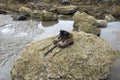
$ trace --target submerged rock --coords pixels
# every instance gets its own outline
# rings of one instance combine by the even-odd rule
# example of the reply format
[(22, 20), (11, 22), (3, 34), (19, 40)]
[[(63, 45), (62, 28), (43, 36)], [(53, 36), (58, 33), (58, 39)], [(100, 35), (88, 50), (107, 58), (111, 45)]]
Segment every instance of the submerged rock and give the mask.
[(100, 34), (100, 30), (96, 27), (100, 24), (98, 24), (96, 19), (92, 16), (88, 15), (89, 14), (82, 12), (84, 13), (76, 12), (73, 17), (74, 19), (74, 27), (79, 27), (81, 31), (83, 31), (89, 33), (96, 34), (96, 35)]
[(77, 6), (70, 5), (68, 6), (62, 6), (57, 8), (58, 13), (63, 14), (72, 14), (76, 12), (78, 8)]
[(58, 47), (57, 47), (51, 52), (46, 56), (43, 55), (55, 45), (52, 43), (55, 38), (56, 37), (53, 37), (36, 42), (33, 43), (28, 46), (23, 53), (24, 54), (21, 54), (15, 62), (14, 61), (13, 67), (11, 72), (12, 80), (100, 80), (105, 78), (109, 73), (113, 66), (115, 57), (112, 48), (102, 39), (94, 35), (85, 33), (83, 32), (73, 32), (74, 38), (74, 44), (69, 46), (68, 47), (63, 49)]
[(57, 24), (59, 22), (57, 21), (41, 21), (42, 26), (47, 27), (53, 26)]

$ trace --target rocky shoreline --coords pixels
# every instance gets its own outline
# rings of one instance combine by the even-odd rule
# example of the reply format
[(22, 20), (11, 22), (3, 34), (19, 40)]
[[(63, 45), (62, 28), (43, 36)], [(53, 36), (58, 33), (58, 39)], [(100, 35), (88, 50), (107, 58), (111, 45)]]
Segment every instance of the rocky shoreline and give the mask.
[[(11, 41), (13, 36), (16, 37), (27, 36), (32, 37), (27, 41), (31, 43), (31, 38), (35, 36), (37, 34), (41, 34), (45, 31), (37, 29), (38, 22), (31, 21), (31, 19), (37, 19), (41, 21), (54, 21), (58, 22), (58, 20), (62, 19), (69, 20), (67, 19), (74, 20), (74, 24), (72, 26), (77, 29), (78, 32), (73, 32), (73, 33), (75, 37), (75, 43), (74, 45), (64, 49), (61, 52), (60, 48), (56, 48), (52, 53), (53, 54), (60, 53), (59, 56), (55, 57), (55, 62), (54, 62), (53, 58), (50, 57), (54, 55), (51, 55), (46, 58), (43, 58), (42, 54), (47, 50), (52, 47), (53, 47), (53, 44), (48, 45), (49, 41), (51, 43), (54, 38), (54, 37), (46, 39), (33, 43), (27, 47), (21, 56), (14, 62), (13, 67), (11, 72), (13, 80), (25, 80), (32, 79), (36, 80), (40, 79), (47, 80), (47, 79), (54, 80), (60, 79), (61, 80), (68, 80), (66, 79), (75, 80), (73, 79), (97, 80), (104, 79), (110, 72), (114, 65), (115, 61), (115, 56), (114, 52), (110, 46), (105, 41), (95, 35), (101, 36), (100, 35), (100, 28), (102, 27), (106, 27), (108, 22), (119, 20), (120, 20), (120, 8), (119, 3), (117, 3), (118, 0), (114, 1), (114, 3), (106, 2), (96, 2), (97, 0), (93, 2), (90, 0), (87, 3), (83, 1), (75, 0), (77, 1), (70, 0), (70, 5), (62, 5), (59, 1), (55, 0), (41, 0), (41, 2), (37, 3), (30, 2), (24, 3), (26, 2), (16, 2), (18, 1), (12, 2), (1, 2), (0, 5), (0, 14), (9, 14), (11, 15), (10, 20), (18, 20), (15, 22), (23, 21), (23, 22), (20, 22), (24, 25), (15, 24), (17, 25), (8, 25), (12, 27), (3, 29), (1, 28), (7, 25), (5, 23), (3, 26), (2, 24), (0, 29), (2, 34), (4, 34), (1, 38), (3, 39), (2, 44), (5, 43), (4, 40), (8, 42), (10, 41), (9, 40), (5, 40), (6, 32), (6, 30), (11, 33), (11, 36), (6, 39), (11, 38)], [(21, 28), (25, 28), (28, 33), (31, 33), (30, 28), (34, 29), (32, 33), (30, 34), (24, 33), (23, 29)], [(17, 36), (12, 35), (13, 32), (16, 32)], [(42, 50), (38, 52), (38, 47), (43, 49)], [(14, 42), (10, 42), (6, 44), (12, 44)], [(26, 24), (26, 21), (24, 24), (24, 19), (25, 20), (28, 20)], [(21, 30), (23, 33), (17, 33)], [(12, 53), (7, 55), (13, 55), (13, 52), (11, 52)], [(10, 22), (6, 20), (5, 20), (8, 24)], [(15, 31), (11, 28), (15, 27)], [(16, 44), (14, 45), (20, 45), (20, 43)], [(25, 41), (20, 39), (21, 40), (17, 42), (23, 41)], [(85, 32), (80, 32), (79, 30), (83, 31)], [(14, 52), (16, 55), (17, 53), (18, 52)], [(71, 61), (71, 56), (73, 57)], [(88, 33), (92, 33), (93, 34), (88, 34)], [(25, 42), (26, 45), (28, 43), (26, 42)], [(74, 55), (72, 53), (73, 51)], [(99, 58), (99, 60), (96, 59)], [(70, 16), (72, 17), (67, 17)], [(1, 21), (2, 23), (2, 18)], [(47, 44), (48, 46), (46, 47)], [(83, 64), (86, 63), (88, 64)], [(61, 65), (63, 66), (58, 66)]]
[[(70, 4), (71, 2), (70, 6), (71, 5), (77, 6), (77, 9), (73, 9), (81, 12), (85, 12), (92, 16), (93, 16), (98, 19), (104, 19), (106, 15), (111, 15), (117, 19), (115, 20), (120, 20), (120, 8), (119, 4), (115, 4), (115, 2), (113, 2), (110, 4), (109, 2), (105, 2), (99, 3), (98, 4), (94, 3), (94, 0), (92, 4), (89, 0), (88, 3), (86, 3), (83, 1), (79, 2), (81, 1), (71, 1)], [(58, 1), (53, 1), (52, 3), (46, 0), (47, 1), (42, 0), (41, 2), (36, 3), (36, 4), (32, 2), (22, 3), (17, 2), (9, 3), (0, 3), (0, 9), (10, 11), (13, 13), (19, 13), (19, 9), (23, 6), (25, 6), (31, 9), (32, 10), (37, 10), (39, 11), (44, 10), (52, 12), (59, 14), (61, 14), (61, 12), (59, 12), (60, 10), (58, 9), (60, 9), (65, 5), (63, 5)], [(62, 14), (67, 10), (71, 8), (67, 8)], [(59, 11), (57, 13), (56, 10), (57, 8)], [(70, 12), (74, 12), (76, 11), (72, 11)], [(79, 3), (81, 4), (76, 4)], [(62, 7), (60, 8), (58, 7)]]
[(51, 52), (47, 55), (45, 56), (44, 54), (54, 46), (52, 43), (55, 38), (55, 37), (48, 38), (31, 44), (29, 45), (16, 61), (15, 61), (11, 72), (12, 80), (31, 80), (29, 79), (36, 80), (59, 80), (99, 80), (103, 80), (108, 75), (110, 71), (113, 67), (115, 61), (115, 56), (114, 52), (110, 46), (102, 39), (96, 36), (91, 34), (87, 34), (83, 32), (73, 32), (74, 38), (74, 44), (67, 47), (63, 49), (58, 47), (57, 47)]

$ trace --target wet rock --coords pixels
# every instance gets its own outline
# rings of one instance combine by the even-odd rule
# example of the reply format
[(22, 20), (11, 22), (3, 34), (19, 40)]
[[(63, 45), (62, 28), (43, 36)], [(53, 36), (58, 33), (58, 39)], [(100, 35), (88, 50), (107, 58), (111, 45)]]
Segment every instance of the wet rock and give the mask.
[(32, 16), (32, 19), (40, 19), (41, 13), (41, 11), (35, 10), (32, 12), (31, 18)]
[(108, 22), (105, 20), (97, 20), (98, 26), (99, 27), (106, 27)]
[(0, 9), (0, 14), (7, 14), (7, 11), (3, 10)]
[(72, 5), (68, 5), (70, 6), (62, 6), (57, 8), (58, 13), (63, 14), (72, 14), (76, 12), (78, 8), (79, 7)]
[(28, 18), (24, 15), (19, 15), (18, 17), (17, 15), (17, 20), (26, 20)]
[(57, 21), (41, 21), (42, 26), (47, 27), (53, 26), (57, 24), (59, 22)]
[(19, 9), (19, 13), (22, 14), (27, 15), (31, 15), (32, 14), (32, 10), (30, 8), (23, 6)]
[(89, 14), (82, 12), (84, 13), (76, 12), (73, 17), (74, 19), (74, 27), (78, 27), (80, 30), (85, 32), (90, 33), (97, 35), (100, 34), (100, 30), (97, 28), (98, 24), (96, 19), (92, 16), (88, 15)]
[(40, 16), (40, 20), (45, 21), (56, 21), (58, 19), (57, 15), (51, 12), (45, 11), (45, 10), (41, 12)]
[(64, 5), (70, 5), (70, 4), (69, 0), (61, 0), (61, 4)]
[[(111, 12), (114, 17), (120, 20), (120, 6), (118, 5), (114, 6), (116, 5), (112, 6), (113, 10), (112, 12)], [(119, 1), (118, 3), (120, 3)]]
[(94, 35), (85, 33), (83, 32), (73, 32), (74, 38), (74, 44), (69, 46), (69, 47), (62, 49), (58, 47), (57, 47), (51, 52), (46, 56), (43, 55), (55, 45), (53, 44), (51, 44), (55, 38), (56, 37), (53, 37), (36, 42), (33, 43), (28, 46), (23, 53), (24, 54), (21, 54), (15, 62), (14, 61), (13, 67), (11, 72), (12, 80), (100, 80), (105, 78), (109, 73), (113, 66), (115, 57), (114, 53), (111, 47), (102, 39)]
[(49, 11), (52, 12), (57, 12), (57, 5), (53, 5), (50, 9)]
[(73, 20), (73, 15), (60, 15), (57, 17), (61, 20)]
[(115, 19), (112, 15), (106, 15), (105, 18), (105, 20), (109, 21), (107, 22), (111, 22), (115, 21)]

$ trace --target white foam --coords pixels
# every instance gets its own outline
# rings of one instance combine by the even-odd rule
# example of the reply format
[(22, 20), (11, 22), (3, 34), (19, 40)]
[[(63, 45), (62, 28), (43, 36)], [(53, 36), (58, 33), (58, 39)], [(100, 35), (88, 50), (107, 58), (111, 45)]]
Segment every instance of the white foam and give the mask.
[(9, 34), (14, 33), (14, 29), (6, 28), (5, 28), (0, 31), (4, 34)]
[(23, 37), (28, 35), (28, 33), (22, 32), (18, 33), (13, 37)]

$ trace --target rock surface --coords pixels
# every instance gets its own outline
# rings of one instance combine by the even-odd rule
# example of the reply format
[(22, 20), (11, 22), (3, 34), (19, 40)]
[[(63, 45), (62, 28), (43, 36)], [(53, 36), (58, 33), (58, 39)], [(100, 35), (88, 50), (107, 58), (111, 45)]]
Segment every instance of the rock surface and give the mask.
[(46, 11), (42, 11), (40, 16), (40, 20), (45, 21), (56, 21), (58, 19), (57, 15), (51, 12)]
[(17, 15), (17, 20), (23, 21), (21, 20), (26, 20), (28, 18), (24, 15), (19, 15), (18, 17)]
[(82, 12), (84, 13), (76, 12), (73, 17), (74, 19), (74, 27), (77, 27), (81, 29), (79, 30), (89, 33), (96, 34), (96, 35), (100, 34), (100, 30), (96, 27), (100, 24), (98, 24), (96, 19), (92, 16), (88, 15), (89, 14)]
[(50, 38), (46, 39), (30, 44), (25, 50), (18, 58), (14, 63), (13, 67), (11, 72), (12, 80), (100, 80), (106, 77), (113, 66), (115, 57), (114, 54), (114, 53), (110, 46), (102, 39), (96, 36), (91, 34), (87, 34), (83, 32), (73, 32), (74, 38), (74, 44), (69, 46), (69, 47), (62, 49), (57, 47), (50, 53), (46, 56), (44, 56), (45, 52), (46, 52), (54, 46), (52, 43), (55, 37)]
[(111, 22), (115, 21), (115, 19), (112, 15), (106, 15), (105, 18), (105, 20), (109, 21), (107, 22)]
[(31, 18), (32, 16), (32, 19), (40, 19), (41, 13), (41, 11), (35, 10), (32, 12)]
[(30, 8), (23, 6), (19, 9), (19, 13), (22, 14), (27, 15), (31, 15), (32, 14), (32, 10)]
[(69, 5), (70, 6), (65, 6), (57, 7), (57, 9), (58, 13), (63, 14), (72, 14), (76, 12), (78, 8), (77, 6)]
[(99, 27), (106, 27), (108, 22), (106, 21), (108, 20), (97, 20), (98, 26)]

